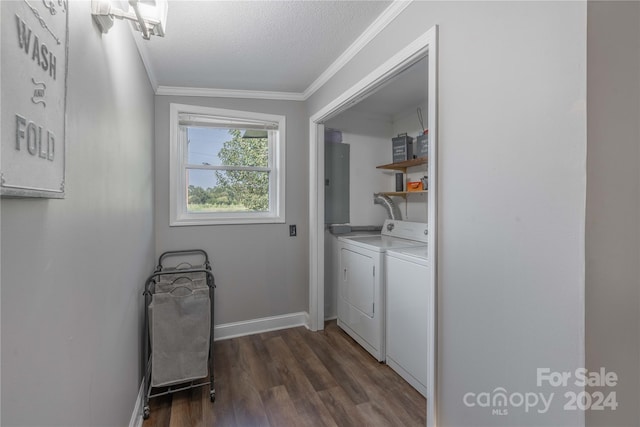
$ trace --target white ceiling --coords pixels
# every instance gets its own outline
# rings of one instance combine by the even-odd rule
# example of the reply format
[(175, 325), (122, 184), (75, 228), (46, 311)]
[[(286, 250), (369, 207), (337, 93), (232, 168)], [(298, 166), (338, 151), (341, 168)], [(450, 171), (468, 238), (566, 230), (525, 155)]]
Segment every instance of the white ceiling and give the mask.
[(138, 44), (155, 87), (171, 87), (303, 93), (353, 45), (365, 31), (370, 28), (392, 3), (388, 1), (187, 1), (171, 0), (169, 6), (165, 38), (155, 37)]
[[(362, 112), (382, 116), (387, 116), (392, 119), (396, 115), (405, 113), (425, 104), (427, 100), (428, 74), (428, 59), (425, 57), (389, 81), (385, 85), (350, 109), (352, 111)], [(425, 120), (427, 111), (423, 111)]]

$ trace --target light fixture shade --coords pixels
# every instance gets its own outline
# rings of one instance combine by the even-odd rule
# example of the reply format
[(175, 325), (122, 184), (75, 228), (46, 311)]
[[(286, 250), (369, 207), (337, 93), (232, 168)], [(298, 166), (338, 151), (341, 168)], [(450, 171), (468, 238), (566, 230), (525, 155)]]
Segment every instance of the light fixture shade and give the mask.
[(110, 11), (112, 7), (110, 2), (106, 1), (92, 0), (91, 5), (91, 10), (93, 18), (102, 33), (107, 33), (114, 23), (114, 18)]
[[(168, 10), (168, 0), (139, 0), (137, 2), (141, 13), (146, 22), (158, 24), (151, 26), (150, 31), (155, 35), (164, 37), (165, 33)], [(137, 3), (130, 0), (130, 4)]]
[(143, 33), (144, 39), (149, 39), (151, 35), (163, 37), (165, 33), (168, 9), (168, 0), (133, 0), (116, 2), (121, 8), (112, 6), (112, 1), (106, 0), (92, 0), (91, 7), (93, 17), (102, 33), (107, 33), (113, 25), (114, 18), (127, 20), (131, 21), (134, 29)]

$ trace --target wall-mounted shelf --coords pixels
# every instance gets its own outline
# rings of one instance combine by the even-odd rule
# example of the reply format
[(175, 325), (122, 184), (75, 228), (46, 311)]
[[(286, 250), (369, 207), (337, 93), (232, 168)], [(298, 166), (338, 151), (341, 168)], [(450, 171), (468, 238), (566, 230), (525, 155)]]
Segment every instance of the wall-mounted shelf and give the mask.
[(397, 170), (401, 171), (405, 174), (408, 168), (425, 164), (427, 163), (427, 157), (422, 157), (405, 161), (377, 166), (378, 169)]
[(425, 194), (429, 191), (427, 190), (423, 190), (419, 191), (412, 191), (392, 192), (381, 192), (379, 193), (388, 196), (396, 196), (406, 198), (408, 194), (409, 195), (414, 194)]

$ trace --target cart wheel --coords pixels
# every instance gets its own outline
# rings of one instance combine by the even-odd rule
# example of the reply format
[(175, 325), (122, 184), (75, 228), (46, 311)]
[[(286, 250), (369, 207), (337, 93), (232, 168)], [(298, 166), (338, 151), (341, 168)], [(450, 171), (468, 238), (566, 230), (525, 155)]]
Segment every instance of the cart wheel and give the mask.
[(215, 390), (210, 392), (210, 400), (211, 402), (215, 402)]
[(147, 406), (146, 405), (143, 409), (143, 419), (148, 419), (150, 415), (150, 408)]

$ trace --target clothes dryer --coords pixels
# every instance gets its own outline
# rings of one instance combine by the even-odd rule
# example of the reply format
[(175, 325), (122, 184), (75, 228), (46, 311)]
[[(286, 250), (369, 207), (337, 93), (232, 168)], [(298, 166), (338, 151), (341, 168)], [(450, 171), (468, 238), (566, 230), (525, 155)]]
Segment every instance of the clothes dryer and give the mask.
[(384, 253), (390, 249), (425, 245), (427, 240), (427, 224), (407, 221), (386, 220), (380, 235), (366, 236), (340, 237), (338, 247), (339, 252), (338, 313), (337, 324), (357, 342), (379, 361), (384, 361), (386, 356), (385, 345), (385, 272)]

